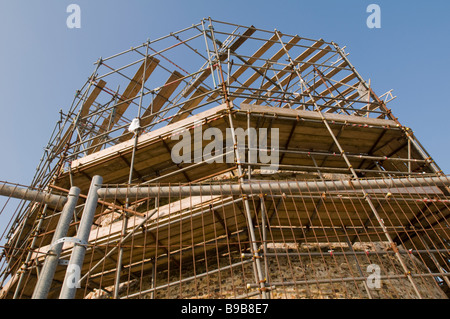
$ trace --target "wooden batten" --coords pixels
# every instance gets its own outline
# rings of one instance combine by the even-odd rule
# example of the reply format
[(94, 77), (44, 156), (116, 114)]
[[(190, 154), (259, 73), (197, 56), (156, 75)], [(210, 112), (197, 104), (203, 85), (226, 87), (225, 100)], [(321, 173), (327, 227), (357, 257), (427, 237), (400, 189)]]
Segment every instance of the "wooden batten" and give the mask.
[[(100, 132), (104, 132), (111, 128), (114, 124), (118, 122), (121, 117), (125, 112), (128, 108), (131, 103), (133, 98), (135, 98), (142, 87), (142, 80), (145, 83), (151, 74), (156, 68), (160, 61), (153, 57), (148, 57), (143, 62), (123, 93), (120, 97), (120, 102), (116, 106), (114, 118), (110, 119), (109, 117), (105, 118), (100, 127)], [(102, 145), (98, 145), (88, 151), (88, 155), (94, 153), (100, 149)], [(92, 141), (91, 145), (93, 146), (98, 144), (102, 140), (97, 137)], [(145, 74), (144, 73), (144, 67), (146, 67)]]
[[(282, 56), (286, 54), (286, 50), (290, 50), (293, 46), (301, 40), (301, 38), (297, 36), (294, 36), (288, 43), (284, 45), (284, 48), (282, 48), (275, 53), (275, 54), (268, 60), (272, 62), (265, 62), (263, 66), (258, 68), (254, 74), (245, 81), (239, 89), (235, 90), (234, 94), (238, 94), (242, 92), (248, 88), (253, 83), (265, 72), (265, 68), (269, 67), (270, 63), (274, 63), (279, 60)], [(232, 100), (235, 98), (231, 97), (230, 99)]]
[[(216, 68), (216, 64), (212, 66), (207, 66), (203, 71), (199, 77), (191, 84), (183, 94), (183, 97), (187, 97), (193, 91), (204, 82), (204, 80), (208, 78), (211, 74), (212, 68), (213, 70)], [(255, 27), (251, 26), (228, 47), (233, 52), (237, 50), (255, 31)], [(220, 62), (224, 61), (227, 57), (227, 54), (222, 54), (219, 58)]]
[[(174, 71), (170, 76), (164, 85), (158, 93), (151, 104), (146, 108), (141, 117), (140, 127), (144, 127), (151, 123), (155, 117), (157, 112), (159, 112), (165, 103), (168, 102), (170, 97), (177, 88), (181, 83), (182, 75), (178, 71)], [(120, 142), (124, 141), (134, 136), (134, 134), (125, 129), (121, 137), (117, 140)]]
[[(270, 49), (278, 38), (279, 37), (275, 34), (256, 51), (245, 63), (245, 65), (240, 66), (230, 77), (229, 81), (228, 82), (230, 85), (236, 81), (248, 68), (252, 68), (252, 64), (258, 60), (266, 51)], [(211, 96), (211, 97), (207, 99), (208, 102), (213, 100), (219, 95), (216, 91)]]

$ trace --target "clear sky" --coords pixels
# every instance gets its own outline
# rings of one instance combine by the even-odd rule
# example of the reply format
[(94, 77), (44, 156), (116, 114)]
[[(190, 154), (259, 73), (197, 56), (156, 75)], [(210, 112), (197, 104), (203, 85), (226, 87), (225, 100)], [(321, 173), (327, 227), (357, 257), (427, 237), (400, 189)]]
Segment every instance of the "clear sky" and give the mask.
[[(55, 124), (59, 118), (59, 109), (68, 111), (76, 90), (80, 89), (94, 69), (93, 63), (100, 57), (106, 57), (142, 43), (192, 25), (206, 17), (270, 30), (277, 29), (283, 32), (315, 39), (321, 38), (336, 42), (350, 53), (349, 59), (366, 80), (370, 79), (375, 92), (380, 95), (392, 88), (397, 98), (388, 105), (404, 125), (412, 128), (419, 139), (445, 173), (450, 174), (448, 129), (450, 121), (449, 91), (450, 77), (450, 1), (325, 0), (307, 1), (299, 0), (283, 1), (249, 0), (231, 1), (201, 0), (177, 1), (172, 0), (156, 1), (132, 0), (127, 1), (41, 0), (0, 0), (0, 180), (29, 184)], [(70, 29), (66, 26), (67, 6), (73, 2), (81, 7), (81, 29)], [(367, 6), (373, 2), (381, 7), (381, 29), (369, 29), (366, 24)]]

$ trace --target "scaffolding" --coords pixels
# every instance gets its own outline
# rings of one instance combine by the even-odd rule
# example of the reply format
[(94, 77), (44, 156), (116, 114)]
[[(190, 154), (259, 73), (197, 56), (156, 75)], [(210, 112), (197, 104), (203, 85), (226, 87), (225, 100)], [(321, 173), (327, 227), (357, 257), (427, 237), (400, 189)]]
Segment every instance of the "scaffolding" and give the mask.
[[(76, 95), (67, 113), (62, 112), (29, 186), (0, 182), (0, 194), (6, 197), (2, 212), (16, 208), (8, 228), (2, 235), (5, 240), (1, 263), (1, 298), (372, 298), (446, 298), (449, 294), (449, 229), (450, 181), (416, 138), (412, 130), (402, 125), (386, 105), (395, 98), (390, 91), (378, 96), (350, 62), (344, 48), (335, 43), (229, 23), (208, 18), (192, 26), (96, 61), (93, 73)], [(174, 150), (179, 148), (180, 138), (190, 146), (183, 149), (184, 162), (174, 161)], [(212, 142), (211, 129), (218, 134)], [(268, 166), (268, 159), (277, 163)]]

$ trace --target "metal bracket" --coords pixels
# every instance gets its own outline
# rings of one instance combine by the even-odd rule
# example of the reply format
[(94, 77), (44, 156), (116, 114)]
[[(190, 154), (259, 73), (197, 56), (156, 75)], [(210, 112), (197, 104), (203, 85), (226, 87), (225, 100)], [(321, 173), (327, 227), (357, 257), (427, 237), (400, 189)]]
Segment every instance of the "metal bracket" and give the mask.
[(56, 245), (60, 243), (69, 242), (71, 242), (75, 244), (76, 245), (83, 246), (87, 246), (88, 244), (88, 243), (75, 237), (62, 237), (50, 245), (49, 251)]

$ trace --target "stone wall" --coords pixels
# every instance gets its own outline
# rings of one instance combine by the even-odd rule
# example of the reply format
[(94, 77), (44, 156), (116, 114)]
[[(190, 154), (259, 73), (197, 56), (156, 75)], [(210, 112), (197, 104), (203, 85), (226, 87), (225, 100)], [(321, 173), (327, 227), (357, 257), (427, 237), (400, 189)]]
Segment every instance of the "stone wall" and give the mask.
[[(406, 276), (397, 258), (385, 243), (375, 244), (355, 244), (353, 247), (356, 252), (365, 252), (358, 255), (338, 255), (344, 250), (348, 251), (347, 245), (288, 245), (269, 247), (269, 251), (277, 256), (268, 257), (268, 273), (267, 286), (275, 285), (270, 292), (270, 298), (276, 299), (323, 298), (368, 298), (368, 289), (372, 298), (395, 299), (408, 299), (417, 297), (412, 285)], [(258, 289), (254, 287), (255, 281), (253, 262), (214, 272), (218, 264), (223, 268), (249, 258), (237, 255), (212, 256), (181, 268), (173, 266), (168, 270), (157, 269), (156, 284), (157, 289), (153, 294), (145, 291), (151, 288), (151, 275), (122, 284), (120, 293), (122, 297), (129, 296), (137, 292), (143, 292), (139, 298), (245, 298), (259, 298)], [(447, 298), (437, 285), (433, 277), (414, 277), (413, 281), (424, 298)], [(402, 259), (412, 274), (428, 273), (427, 269), (419, 259), (403, 250)], [(375, 275), (368, 265), (379, 266), (380, 281), (379, 287), (372, 279)], [(86, 298), (108, 298), (108, 294), (103, 291), (93, 291)], [(370, 280), (353, 280), (364, 276)], [(186, 278), (192, 278), (179, 284), (179, 281)], [(299, 256), (298, 253), (307, 253), (311, 255)], [(112, 292), (112, 286), (105, 289)], [(168, 282), (172, 283), (170, 287), (165, 286)], [(264, 272), (264, 259), (261, 260)], [(200, 275), (209, 272), (205, 277)], [(286, 256), (286, 251), (292, 255)]]

